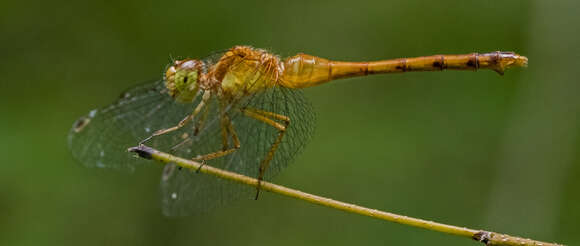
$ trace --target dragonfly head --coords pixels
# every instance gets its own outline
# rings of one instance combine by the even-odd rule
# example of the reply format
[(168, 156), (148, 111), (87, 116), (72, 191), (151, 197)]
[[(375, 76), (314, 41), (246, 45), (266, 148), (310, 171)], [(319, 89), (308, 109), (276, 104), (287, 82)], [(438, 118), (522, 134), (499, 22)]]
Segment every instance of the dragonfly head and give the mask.
[(202, 67), (202, 62), (197, 60), (191, 60), (188, 59), (184, 60), (176, 60), (172, 65), (168, 67), (165, 73), (165, 85), (169, 92), (168, 94), (180, 102), (192, 102), (199, 90), (199, 85), (198, 80), (199, 80)]

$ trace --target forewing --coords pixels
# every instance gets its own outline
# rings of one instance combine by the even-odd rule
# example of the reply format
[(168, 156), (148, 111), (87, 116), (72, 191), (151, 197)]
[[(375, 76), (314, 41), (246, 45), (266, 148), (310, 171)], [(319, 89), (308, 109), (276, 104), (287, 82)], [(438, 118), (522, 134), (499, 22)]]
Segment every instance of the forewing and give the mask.
[[(192, 106), (188, 104), (178, 104), (170, 96), (165, 93), (162, 81), (158, 81), (146, 85), (138, 86), (123, 93), (118, 101), (108, 107), (93, 110), (86, 116), (82, 117), (75, 122), (68, 136), (69, 147), (74, 158), (88, 167), (103, 167), (133, 170), (138, 165), (144, 163), (143, 159), (137, 158), (127, 152), (128, 148), (134, 146), (157, 130), (167, 128), (175, 125), (188, 114), (192, 112)], [(172, 138), (155, 138), (147, 144), (153, 147), (164, 149), (171, 145)]]
[[(219, 111), (220, 103), (215, 95), (208, 105), (208, 112), (202, 128), (196, 133), (191, 123), (176, 131), (156, 137), (145, 144), (184, 158), (190, 158), (218, 151), (223, 149), (221, 115), (226, 114), (232, 119), (233, 126), (241, 142), (241, 148), (232, 154), (206, 162), (209, 165), (257, 178), (259, 164), (266, 156), (279, 133), (277, 129), (265, 123), (241, 114), (240, 108), (252, 108), (272, 112), (289, 117), (291, 122), (266, 172), (265, 179), (269, 180), (286, 167), (310, 139), (314, 125), (314, 116), (311, 106), (301, 92), (284, 88), (275, 87), (264, 92), (236, 100), (225, 106), (223, 111)], [(108, 167), (132, 170), (145, 161), (127, 152), (127, 148), (134, 146), (157, 130), (172, 127), (192, 112), (193, 108), (199, 104), (201, 96), (189, 104), (176, 103), (166, 92), (162, 80), (145, 86), (139, 86), (125, 92), (117, 102), (106, 108), (91, 111), (88, 115), (76, 121), (68, 136), (69, 146), (75, 159), (90, 167)], [(179, 169), (173, 164), (167, 164), (161, 179), (162, 204), (164, 214), (171, 216), (186, 215), (202, 212), (225, 204), (240, 197), (254, 198), (255, 189), (207, 175), (196, 174), (193, 170)], [(259, 80), (267, 72), (257, 71), (254, 80)], [(231, 137), (228, 148), (233, 145)]]

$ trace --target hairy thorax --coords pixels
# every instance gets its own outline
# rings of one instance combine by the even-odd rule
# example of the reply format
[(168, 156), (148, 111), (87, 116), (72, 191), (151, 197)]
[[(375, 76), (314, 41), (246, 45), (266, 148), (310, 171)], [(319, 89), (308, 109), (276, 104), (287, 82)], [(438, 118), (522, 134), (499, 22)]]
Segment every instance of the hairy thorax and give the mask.
[(216, 65), (214, 77), (221, 82), (221, 87), (223, 94), (231, 96), (250, 95), (275, 86), (282, 71), (279, 58), (263, 50), (244, 46), (238, 46), (228, 50)]

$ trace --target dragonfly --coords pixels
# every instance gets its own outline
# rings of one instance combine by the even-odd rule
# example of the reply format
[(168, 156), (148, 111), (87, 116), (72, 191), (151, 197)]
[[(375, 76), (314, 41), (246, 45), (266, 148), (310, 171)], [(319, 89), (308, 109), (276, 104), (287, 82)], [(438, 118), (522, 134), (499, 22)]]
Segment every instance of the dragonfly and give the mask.
[[(169, 64), (162, 79), (134, 87), (122, 93), (118, 100), (107, 107), (93, 110), (75, 122), (68, 136), (69, 147), (75, 159), (89, 167), (133, 170), (147, 162), (127, 152), (128, 147), (142, 144), (233, 172), (255, 177), (260, 181), (269, 180), (283, 170), (304, 147), (313, 134), (315, 117), (312, 106), (304, 96), (301, 89), (320, 85), (334, 80), (376, 74), (424, 71), (490, 69), (502, 75), (507, 68), (527, 66), (527, 58), (512, 52), (500, 52), (440, 55), (361, 62), (335, 61), (301, 53), (284, 59), (265, 50), (246, 46), (236, 46), (226, 51), (216, 53), (202, 59), (188, 59), (176, 60)], [(256, 190), (204, 175), (198, 175), (192, 170), (182, 170), (173, 164), (166, 164), (162, 172), (160, 186), (163, 213), (168, 216), (189, 215), (210, 210), (244, 196), (258, 196), (260, 188)]]

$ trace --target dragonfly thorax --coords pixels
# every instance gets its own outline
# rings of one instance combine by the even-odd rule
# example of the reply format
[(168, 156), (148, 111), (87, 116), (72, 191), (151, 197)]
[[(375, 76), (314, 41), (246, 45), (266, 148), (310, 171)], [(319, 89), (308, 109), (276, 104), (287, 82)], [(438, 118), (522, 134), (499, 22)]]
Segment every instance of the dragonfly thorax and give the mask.
[(281, 72), (281, 64), (278, 57), (261, 49), (257, 49), (247, 46), (236, 46), (225, 53), (216, 66), (214, 73), (217, 81), (220, 81), (222, 91), (227, 95), (234, 96), (255, 94), (275, 86), (278, 81), (279, 76)]

